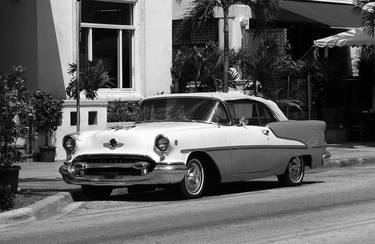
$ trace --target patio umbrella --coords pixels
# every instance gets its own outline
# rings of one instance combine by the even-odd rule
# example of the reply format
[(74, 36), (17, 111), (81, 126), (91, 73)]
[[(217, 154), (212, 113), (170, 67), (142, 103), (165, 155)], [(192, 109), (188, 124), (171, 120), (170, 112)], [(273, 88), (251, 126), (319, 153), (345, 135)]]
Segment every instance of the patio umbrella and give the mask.
[(371, 45), (375, 45), (375, 38), (374, 38), (366, 33), (360, 28), (354, 28), (354, 29), (324, 38), (316, 40), (314, 40), (314, 45), (318, 47), (328, 47), (332, 48), (333, 47), (354, 46), (360, 46), (365, 45), (369, 46)]

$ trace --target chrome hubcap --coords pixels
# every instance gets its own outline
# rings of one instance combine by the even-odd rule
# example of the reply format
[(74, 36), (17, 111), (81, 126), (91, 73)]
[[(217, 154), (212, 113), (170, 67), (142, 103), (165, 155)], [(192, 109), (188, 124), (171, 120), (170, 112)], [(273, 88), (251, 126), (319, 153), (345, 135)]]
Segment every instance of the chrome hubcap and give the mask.
[(203, 169), (200, 162), (198, 160), (194, 159), (189, 162), (185, 176), (185, 183), (186, 187), (190, 194), (196, 194), (200, 192), (204, 178)]
[(299, 158), (293, 158), (291, 162), (290, 162), (288, 166), (289, 176), (290, 180), (294, 183), (299, 183), (303, 176), (303, 164)]

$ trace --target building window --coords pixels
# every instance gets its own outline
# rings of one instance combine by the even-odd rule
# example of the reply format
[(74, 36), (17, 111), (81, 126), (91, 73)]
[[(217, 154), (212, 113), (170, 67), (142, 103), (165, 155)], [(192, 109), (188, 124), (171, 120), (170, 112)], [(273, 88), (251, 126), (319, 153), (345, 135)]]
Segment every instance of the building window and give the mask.
[(97, 111), (89, 111), (88, 114), (88, 125), (97, 125)]
[(134, 76), (133, 72), (134, 58), (134, 36), (136, 29), (133, 20), (135, 1), (128, 0), (123, 2), (116, 1), (90, 0), (84, 0), (82, 3), (82, 19), (81, 28), (80, 51), (80, 60), (85, 62), (89, 61), (95, 64), (99, 61), (103, 62), (105, 68), (109, 76), (109, 83), (100, 87), (102, 88), (121, 88), (134, 89)]
[(72, 126), (76, 126), (77, 124), (77, 112), (70, 112), (70, 125)]

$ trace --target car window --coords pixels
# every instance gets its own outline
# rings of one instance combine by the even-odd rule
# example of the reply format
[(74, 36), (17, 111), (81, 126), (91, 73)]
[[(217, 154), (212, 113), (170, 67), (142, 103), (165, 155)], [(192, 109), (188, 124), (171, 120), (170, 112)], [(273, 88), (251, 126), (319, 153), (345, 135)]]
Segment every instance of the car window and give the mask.
[(273, 115), (269, 108), (265, 105), (261, 103), (259, 103), (257, 104), (259, 113), (260, 123), (262, 126), (272, 122), (276, 122), (277, 121), (275, 117)]
[(223, 104), (218, 102), (215, 107), (214, 111), (215, 111), (212, 119), (210, 120), (213, 122), (218, 123), (223, 125), (227, 125), (230, 124), (230, 120), (228, 116), (224, 106), (223, 105)]
[(246, 125), (254, 125), (256, 126), (265, 125), (268, 123), (277, 121), (271, 112), (268, 107), (261, 103), (255, 101), (249, 100), (239, 100), (237, 101), (228, 101), (228, 105), (229, 111), (233, 120), (233, 123), (236, 124), (240, 123), (240, 121), (244, 121)]
[(211, 99), (193, 98), (175, 98), (168, 98), (152, 99), (144, 101), (141, 105), (140, 112), (136, 123), (163, 121), (173, 121), (177, 122), (188, 121), (193, 121), (210, 122), (223, 124), (230, 124), (230, 120), (222, 103), (216, 100)]

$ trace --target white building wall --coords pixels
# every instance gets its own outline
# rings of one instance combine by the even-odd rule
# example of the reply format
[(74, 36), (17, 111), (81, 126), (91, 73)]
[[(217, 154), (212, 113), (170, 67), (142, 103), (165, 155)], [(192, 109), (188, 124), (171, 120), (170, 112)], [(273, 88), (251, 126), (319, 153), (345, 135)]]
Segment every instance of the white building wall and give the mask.
[[(6, 71), (12, 65), (23, 64), (27, 70), (26, 77), (30, 77), (29, 81), (29, 87), (34, 89), (38, 88), (44, 91), (59, 95), (62, 99), (66, 98), (65, 89), (69, 83), (71, 78), (67, 73), (69, 63), (75, 63), (76, 53), (76, 0), (28, 0), (24, 1), (5, 1), (0, 4), (0, 19), (1, 25), (7, 34), (4, 38), (0, 38), (2, 56), (7, 58), (0, 62), (1, 71)], [(135, 77), (134, 90), (109, 89), (105, 92), (99, 92), (99, 101), (82, 101), (81, 119), (82, 130), (104, 128), (106, 127), (106, 108), (107, 100), (138, 100), (144, 97), (163, 92), (170, 93), (171, 78), (170, 71), (172, 59), (172, 3), (176, 0), (137, 0), (135, 14), (136, 35), (135, 44), (135, 60), (133, 70)], [(61, 140), (64, 135), (75, 131), (75, 126), (70, 126), (70, 112), (75, 110), (75, 101), (66, 101), (64, 110), (63, 121), (56, 134), (57, 159), (61, 159), (65, 156), (62, 150)], [(87, 113), (93, 109), (100, 113), (97, 126), (87, 126)]]
[(74, 40), (72, 35), (73, 17), (73, 0), (37, 0), (37, 44), (38, 83), (38, 87), (44, 91), (56, 94), (64, 98), (66, 97), (65, 92), (65, 88), (70, 79), (67, 73), (68, 63), (74, 62), (73, 51), (73, 44)]
[[(229, 44), (230, 48), (237, 49), (241, 48), (242, 44), (242, 35), (241, 26), (244, 25), (244, 27), (248, 29), (248, 25), (249, 21), (248, 20), (253, 17), (250, 7), (243, 5), (232, 5), (229, 9), (228, 19), (229, 37)], [(224, 48), (224, 25), (223, 12), (222, 8), (217, 7), (215, 10), (215, 18), (219, 18), (218, 34), (219, 32), (219, 44), (220, 48)]]
[[(106, 128), (107, 115), (106, 110), (107, 100), (136, 100), (162, 92), (166, 93), (170, 92), (171, 79), (170, 70), (172, 59), (172, 4), (173, 0), (140, 0), (136, 3), (135, 16), (136, 29), (135, 60), (133, 71), (135, 75), (135, 85), (134, 90), (108, 89), (98, 92), (98, 101), (86, 101), (82, 95), (81, 122), (81, 130)], [(76, 0), (37, 0), (38, 24), (38, 63), (39, 87), (46, 91), (65, 96), (64, 90), (71, 78), (67, 73), (68, 63), (75, 63), (76, 49), (75, 43), (76, 39)], [(66, 101), (64, 106), (63, 121), (56, 134), (57, 159), (63, 159), (65, 155), (61, 144), (64, 134), (75, 132), (76, 126), (70, 126), (70, 112), (75, 111), (75, 101)], [(88, 111), (98, 111), (98, 126), (88, 126)]]
[(145, 20), (144, 52), (145, 70), (145, 88), (144, 95), (147, 96), (155, 95), (162, 92), (166, 93), (170, 93), (171, 78), (170, 69), (172, 61), (172, 0), (145, 0)]
[[(105, 101), (90, 101), (86, 100), (81, 102), (81, 131), (94, 130), (104, 129), (107, 128), (107, 109), (108, 103)], [(67, 134), (72, 133), (76, 131), (76, 125), (71, 125), (70, 116), (71, 112), (76, 112), (76, 101), (72, 100), (66, 100), (64, 103), (63, 116), (61, 126), (57, 130), (55, 134), (56, 157), (54, 158), (57, 160), (63, 160), (66, 158), (66, 154), (62, 144), (63, 137)], [(97, 123), (89, 126), (88, 115), (89, 112), (97, 112)]]
[[(249, 18), (252, 18), (252, 13), (250, 8), (246, 5), (232, 5), (229, 10), (229, 18), (228, 22), (229, 32), (229, 44), (230, 48), (237, 49), (241, 47), (242, 43), (242, 37), (241, 26), (244, 21), (248, 23)], [(180, 3), (177, 3), (177, 1), (173, 1), (172, 9), (173, 7), (172, 19), (175, 20), (181, 19), (187, 14), (189, 10), (192, 6), (192, 0), (184, 0)], [(224, 35), (223, 31), (224, 27), (223, 12), (222, 8), (216, 7), (214, 11), (214, 17), (219, 19), (218, 33), (219, 35), (219, 44), (220, 48), (224, 48)]]

